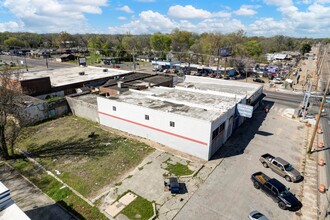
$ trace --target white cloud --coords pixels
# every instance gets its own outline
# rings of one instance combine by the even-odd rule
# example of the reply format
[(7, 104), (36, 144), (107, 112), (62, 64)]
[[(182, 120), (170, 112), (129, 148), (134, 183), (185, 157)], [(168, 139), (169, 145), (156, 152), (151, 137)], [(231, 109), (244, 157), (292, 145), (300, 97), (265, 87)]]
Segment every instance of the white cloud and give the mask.
[(327, 3), (330, 3), (330, 0), (316, 0), (316, 3), (321, 3), (319, 4), (325, 3), (323, 4)]
[(249, 25), (249, 33), (253, 35), (270, 36), (279, 34), (288, 35), (292, 30), (293, 29), (288, 22), (275, 20), (272, 18), (265, 18), (257, 20), (255, 22)]
[(264, 18), (256, 21), (252, 24), (250, 26), (251, 33), (258, 35), (264, 35), (281, 34), (300, 37), (325, 37), (329, 36), (330, 24), (328, 21), (330, 20), (330, 7), (318, 3), (314, 3), (308, 6), (307, 10), (301, 12), (295, 5), (279, 6), (278, 9), (282, 15), (282, 19), (278, 20), (271, 18)]
[(182, 6), (180, 5), (174, 5), (176, 6), (171, 6), (168, 11), (168, 16), (175, 18), (187, 19), (204, 18), (209, 18), (213, 15), (210, 12), (202, 9), (197, 9), (191, 5)]
[(155, 0), (135, 0), (138, 2), (155, 2)]
[(221, 18), (230, 17), (231, 15), (231, 13), (225, 11), (221, 11), (212, 13), (208, 11), (202, 9), (198, 9), (194, 7), (191, 5), (182, 6), (180, 5), (174, 5), (176, 6), (171, 6), (168, 11), (167, 15), (170, 17), (178, 19), (205, 19), (215, 17), (223, 17)]
[(138, 18), (130, 22), (130, 23), (115, 27), (109, 27), (110, 34), (123, 34), (128, 33), (135, 34), (152, 33), (159, 32), (168, 33), (177, 28), (197, 33), (210, 32), (214, 32), (229, 33), (241, 29), (245, 29), (245, 27), (240, 21), (236, 19), (224, 18), (212, 18), (204, 19), (197, 23), (193, 23), (188, 20), (183, 19), (178, 21), (172, 20), (166, 16), (154, 11), (149, 10), (141, 13)]
[(296, 3), (302, 4), (300, 3), (305, 4), (310, 4), (315, 0), (300, 0)]
[(118, 19), (119, 20), (126, 20), (127, 18), (123, 16), (119, 16)]
[(23, 28), (23, 24), (22, 23), (18, 23), (13, 21), (9, 21), (9, 22), (0, 23), (0, 32), (8, 31), (11, 32), (15, 32), (19, 31)]
[(254, 8), (254, 6), (248, 5), (242, 5), (239, 10), (234, 11), (234, 14), (241, 16), (251, 16), (257, 14), (257, 10), (256, 12), (253, 8)]
[(149, 11), (144, 11), (139, 14), (139, 18), (134, 20), (127, 24), (121, 25), (123, 26), (113, 27), (109, 27), (109, 30), (111, 34), (124, 34), (128, 33), (137, 34), (149, 33), (160, 32), (169, 32), (173, 29), (177, 27), (176, 23), (165, 16), (160, 14), (161, 13), (150, 11), (152, 10), (147, 10)]
[(87, 32), (90, 27), (87, 22), (84, 14), (101, 14), (102, 12), (101, 7), (107, 5), (107, 0), (96, 0), (92, 1), (86, 0), (48, 0), (46, 4), (44, 0), (3, 0), (3, 6), (9, 9), (9, 11), (17, 17), (19, 23), (24, 24), (25, 28), (19, 31), (44, 32), (53, 32), (66, 31), (72, 33), (76, 33)]
[(229, 12), (215, 12), (217, 13), (213, 13), (212, 16), (215, 17), (226, 18), (231, 17), (231, 13)]
[(130, 8), (130, 7), (126, 5), (124, 6), (116, 9), (122, 11), (123, 11), (127, 13), (133, 13), (135, 12), (131, 9)]
[(264, 0), (264, 3), (270, 5), (275, 5), (280, 7), (284, 7), (288, 6), (293, 5), (293, 4), (292, 0)]

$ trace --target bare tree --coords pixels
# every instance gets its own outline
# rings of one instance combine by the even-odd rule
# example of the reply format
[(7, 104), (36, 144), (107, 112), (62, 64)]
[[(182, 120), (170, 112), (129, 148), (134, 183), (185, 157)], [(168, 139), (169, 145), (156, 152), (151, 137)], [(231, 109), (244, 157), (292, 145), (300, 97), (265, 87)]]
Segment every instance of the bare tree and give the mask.
[(24, 109), (23, 111), (24, 106), (21, 102), (21, 95), (22, 95), (18, 81), (20, 73), (19, 70), (15, 70), (5, 66), (0, 71), (0, 138), (1, 150), (0, 152), (5, 159), (10, 159), (11, 156), (14, 156), (14, 147), (15, 141), (19, 133), (21, 120), (23, 115)]

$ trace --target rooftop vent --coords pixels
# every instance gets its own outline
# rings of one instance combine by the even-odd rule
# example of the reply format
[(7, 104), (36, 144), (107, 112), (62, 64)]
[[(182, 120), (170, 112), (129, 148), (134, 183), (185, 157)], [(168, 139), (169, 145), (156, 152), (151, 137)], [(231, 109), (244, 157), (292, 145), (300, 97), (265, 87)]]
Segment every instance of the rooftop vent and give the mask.
[(103, 68), (103, 72), (108, 72), (108, 69), (105, 68), (104, 70)]
[(78, 73), (80, 74), (78, 75), (85, 75), (85, 72), (83, 71)]

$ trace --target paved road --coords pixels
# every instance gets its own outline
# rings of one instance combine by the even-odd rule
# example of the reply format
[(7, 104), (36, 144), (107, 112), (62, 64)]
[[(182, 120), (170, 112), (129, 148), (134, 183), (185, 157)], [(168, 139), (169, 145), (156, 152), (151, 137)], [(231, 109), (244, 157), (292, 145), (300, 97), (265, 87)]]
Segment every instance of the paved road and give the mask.
[(266, 95), (267, 96), (263, 99), (265, 100), (272, 101), (278, 103), (284, 104), (292, 108), (298, 108), (300, 103), (302, 103), (303, 99), (303, 94), (296, 94), (290, 93), (284, 92), (286, 93), (270, 91), (265, 91)]
[[(46, 61), (47, 60), (42, 58), (38, 59), (31, 59), (18, 56), (14, 56), (0, 55), (0, 60), (3, 60), (9, 62), (20, 63), (22, 60), (24, 63), (24, 67), (25, 65), (25, 61), (26, 59), (27, 66), (30, 67), (38, 67), (38, 69), (47, 69)], [(49, 69), (55, 69), (74, 66), (74, 64), (63, 63), (50, 61), (51, 60), (47, 59)]]

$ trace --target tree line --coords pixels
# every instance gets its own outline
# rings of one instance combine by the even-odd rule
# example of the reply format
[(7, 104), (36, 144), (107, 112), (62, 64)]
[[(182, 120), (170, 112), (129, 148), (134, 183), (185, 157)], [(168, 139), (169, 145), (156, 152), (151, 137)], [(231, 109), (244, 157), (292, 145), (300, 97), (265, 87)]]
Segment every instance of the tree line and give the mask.
[(330, 39), (295, 38), (281, 35), (277, 35), (272, 37), (265, 37), (249, 36), (242, 30), (227, 34), (215, 33), (206, 33), (198, 34), (183, 30), (175, 29), (170, 33), (159, 33), (137, 35), (127, 34), (123, 35), (99, 34), (70, 34), (65, 32), (41, 34), (33, 33), (18, 33), (4, 32), (0, 33), (0, 49), (7, 50), (12, 47), (29, 49), (30, 48), (59, 48), (74, 47), (89, 48), (92, 54), (97, 51), (97, 53), (106, 56), (117, 56), (115, 57), (128, 56), (134, 54), (154, 56), (165, 58), (166, 54), (170, 52), (177, 54), (178, 59), (187, 58), (191, 54), (215, 56), (219, 56), (219, 48), (226, 47), (230, 48), (234, 57), (247, 57), (256, 59), (263, 54), (283, 51), (302, 50), (306, 44), (312, 45), (317, 42), (328, 43)]

